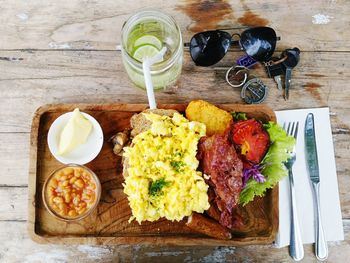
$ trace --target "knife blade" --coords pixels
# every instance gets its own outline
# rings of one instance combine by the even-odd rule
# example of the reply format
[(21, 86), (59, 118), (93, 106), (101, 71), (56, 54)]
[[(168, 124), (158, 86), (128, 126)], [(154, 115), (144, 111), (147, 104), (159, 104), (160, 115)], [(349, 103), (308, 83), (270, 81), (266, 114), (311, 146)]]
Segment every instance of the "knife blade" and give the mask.
[(306, 157), (308, 166), (309, 174), (311, 181), (315, 183), (320, 183), (319, 170), (318, 162), (317, 149), (315, 135), (314, 119), (314, 115), (311, 113), (309, 113), (306, 118), (305, 127), (305, 141)]
[(305, 153), (308, 169), (310, 179), (312, 183), (314, 199), (315, 203), (315, 215), (316, 219), (315, 230), (315, 252), (317, 259), (322, 261), (328, 258), (328, 249), (327, 244), (324, 233), (321, 215), (320, 192), (320, 181), (318, 160), (315, 134), (314, 115), (311, 113), (309, 113), (306, 118), (305, 125), (305, 147), (306, 153)]

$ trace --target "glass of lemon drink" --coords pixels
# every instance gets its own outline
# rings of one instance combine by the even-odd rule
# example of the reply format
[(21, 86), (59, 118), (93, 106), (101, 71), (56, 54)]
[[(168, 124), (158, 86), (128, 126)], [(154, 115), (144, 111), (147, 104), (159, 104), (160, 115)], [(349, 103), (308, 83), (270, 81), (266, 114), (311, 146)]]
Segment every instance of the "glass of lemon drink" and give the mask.
[(132, 15), (124, 24), (122, 30), (121, 47), (123, 63), (127, 73), (133, 83), (139, 87), (145, 89), (145, 83), (142, 64), (144, 59), (154, 57), (165, 47), (166, 51), (162, 61), (151, 66), (151, 79), (155, 90), (165, 88), (176, 84), (181, 72), (183, 60), (183, 45), (181, 32), (175, 20), (170, 16), (158, 11), (143, 11)]

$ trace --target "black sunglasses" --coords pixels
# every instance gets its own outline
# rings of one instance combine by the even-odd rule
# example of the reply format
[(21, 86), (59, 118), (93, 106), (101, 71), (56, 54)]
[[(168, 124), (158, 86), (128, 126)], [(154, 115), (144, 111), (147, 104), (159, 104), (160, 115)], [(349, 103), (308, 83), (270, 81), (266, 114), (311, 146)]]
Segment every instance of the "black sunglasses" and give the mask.
[[(280, 39), (276, 36), (276, 32), (271, 27), (256, 27), (254, 28), (250, 28), (244, 31), (240, 34), (230, 34), (227, 32), (220, 30), (207, 31), (198, 33), (192, 37), (190, 43), (186, 45), (189, 46), (191, 56), (196, 65), (201, 66), (210, 66), (220, 61), (225, 55), (231, 45), (238, 44), (247, 54), (249, 56), (255, 60), (261, 62), (267, 62), (272, 56), (276, 46), (276, 42)], [(240, 40), (233, 40), (233, 36), (238, 36)]]

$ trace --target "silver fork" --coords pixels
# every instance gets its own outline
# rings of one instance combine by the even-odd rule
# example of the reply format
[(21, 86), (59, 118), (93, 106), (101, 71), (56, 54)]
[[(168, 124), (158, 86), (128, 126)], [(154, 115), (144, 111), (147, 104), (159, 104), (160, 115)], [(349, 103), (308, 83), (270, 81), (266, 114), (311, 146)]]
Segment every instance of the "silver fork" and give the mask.
[[(291, 222), (291, 227), (290, 244), (289, 251), (292, 258), (296, 261), (300, 261), (304, 257), (304, 253), (303, 244), (301, 238), (300, 229), (297, 211), (296, 201), (295, 194), (294, 179), (293, 175), (292, 168), (296, 160), (296, 146), (294, 146), (292, 151), (291, 156), (284, 164), (288, 171), (289, 179), (290, 183), (291, 203), (291, 215), (292, 213)], [(285, 122), (283, 127), (289, 136), (293, 136), (297, 140), (299, 122), (289, 122), (287, 126)]]

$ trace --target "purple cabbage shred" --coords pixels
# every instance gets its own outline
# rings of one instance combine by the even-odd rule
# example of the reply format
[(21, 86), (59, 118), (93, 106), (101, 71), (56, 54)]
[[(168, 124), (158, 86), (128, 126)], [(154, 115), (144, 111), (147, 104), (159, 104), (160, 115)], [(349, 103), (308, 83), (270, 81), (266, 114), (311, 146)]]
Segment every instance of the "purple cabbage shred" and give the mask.
[(255, 180), (260, 183), (262, 183), (266, 181), (266, 179), (262, 173), (261, 175), (261, 171), (263, 167), (259, 165), (254, 165), (250, 168), (244, 168), (243, 173), (243, 178), (242, 176), (243, 183), (242, 188), (244, 188), (251, 177)]

